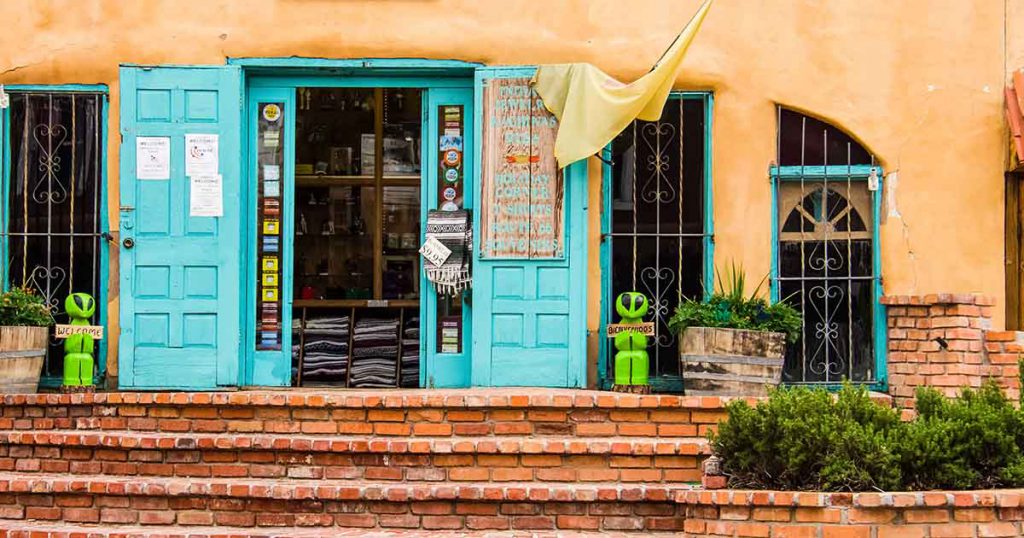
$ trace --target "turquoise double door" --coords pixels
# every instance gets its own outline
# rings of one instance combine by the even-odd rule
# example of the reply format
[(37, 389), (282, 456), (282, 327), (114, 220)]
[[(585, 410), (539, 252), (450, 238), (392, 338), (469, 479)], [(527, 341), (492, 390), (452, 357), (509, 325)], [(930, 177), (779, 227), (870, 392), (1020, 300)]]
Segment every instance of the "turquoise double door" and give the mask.
[[(120, 388), (213, 390), (241, 386), (289, 386), (291, 382), (291, 278), (294, 171), (294, 116), (296, 87), (310, 83), (311, 78), (267, 77), (247, 80), (240, 65), (210, 67), (121, 67), (121, 130), (119, 260), (120, 289), (119, 380)], [(479, 233), (474, 233), (473, 286), (463, 303), (460, 352), (441, 353), (437, 297), (421, 272), (421, 387), (514, 386), (576, 387), (585, 385), (585, 231), (586, 165), (574, 165), (565, 172), (565, 256), (555, 260), (490, 259), (480, 256)], [(256, 351), (256, 167), (251, 162), (260, 103), (280, 103), (284, 115), (282, 185), (282, 274), (281, 351)], [(418, 86), (424, 90), (422, 205), (423, 231), (427, 210), (437, 208), (439, 116), (447, 106), (461, 106), (466, 114), (464, 207), (472, 211), (475, 231), (481, 224), (475, 201), (480, 200), (480, 134), (486, 117), (480, 113), (482, 86), (490, 78), (524, 75), (522, 70), (477, 68), (474, 76), (421, 78), (413, 71), (400, 78), (318, 79), (323, 86)], [(220, 205), (216, 204), (217, 186), (197, 182), (196, 144), (187, 144), (200, 134), (207, 156), (201, 175), (219, 177)], [(212, 165), (208, 159), (211, 146), (215, 147)]]

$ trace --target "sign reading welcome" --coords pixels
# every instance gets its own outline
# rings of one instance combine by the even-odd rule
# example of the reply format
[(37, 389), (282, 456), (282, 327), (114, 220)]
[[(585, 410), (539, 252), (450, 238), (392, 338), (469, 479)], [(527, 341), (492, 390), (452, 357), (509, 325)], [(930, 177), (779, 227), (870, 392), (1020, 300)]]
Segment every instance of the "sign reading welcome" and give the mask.
[(484, 90), (483, 165), (483, 198), (481, 206), (482, 240), (482, 256), (492, 258), (558, 258), (564, 255), (564, 183), (554, 155), (554, 142), (558, 127), (557, 121), (530, 86), (530, 78), (494, 78), (487, 82)]

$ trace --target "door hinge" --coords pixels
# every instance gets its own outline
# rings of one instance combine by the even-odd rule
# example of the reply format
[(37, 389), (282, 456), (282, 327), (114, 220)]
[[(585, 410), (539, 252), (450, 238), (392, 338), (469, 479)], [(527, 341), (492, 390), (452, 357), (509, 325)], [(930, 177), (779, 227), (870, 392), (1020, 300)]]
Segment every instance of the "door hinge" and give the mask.
[(135, 207), (134, 206), (126, 205), (122, 205), (118, 207), (121, 212), (127, 212), (134, 211)]

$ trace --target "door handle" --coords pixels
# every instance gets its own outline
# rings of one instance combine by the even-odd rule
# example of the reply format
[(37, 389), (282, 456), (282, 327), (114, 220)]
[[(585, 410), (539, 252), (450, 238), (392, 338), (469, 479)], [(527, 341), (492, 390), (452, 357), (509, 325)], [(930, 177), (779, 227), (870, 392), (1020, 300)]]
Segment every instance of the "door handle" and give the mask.
[(133, 239), (129, 237), (130, 238), (125, 238), (122, 243), (125, 249), (131, 249), (133, 248), (135, 243)]

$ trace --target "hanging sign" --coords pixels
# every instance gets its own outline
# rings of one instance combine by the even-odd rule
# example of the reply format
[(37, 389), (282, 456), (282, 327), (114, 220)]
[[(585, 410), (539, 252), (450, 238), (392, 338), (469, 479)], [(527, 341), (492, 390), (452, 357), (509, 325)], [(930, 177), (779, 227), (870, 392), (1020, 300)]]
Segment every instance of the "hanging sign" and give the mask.
[(419, 253), (428, 261), (435, 266), (441, 267), (451, 254), (451, 250), (435, 237), (428, 237), (424, 244), (420, 248)]
[(484, 92), (483, 173), (481, 213), (482, 255), (491, 258), (558, 258), (564, 254), (564, 181), (554, 156), (554, 142), (558, 127), (556, 120), (530, 86), (530, 78), (498, 78), (487, 81)]
[(200, 175), (214, 175), (219, 173), (219, 140), (217, 134), (185, 134), (185, 170), (187, 176)]
[(190, 210), (189, 215), (193, 217), (223, 217), (223, 205), (222, 176), (218, 175), (198, 175), (190, 177)]
[(608, 324), (606, 328), (606, 335), (608, 338), (612, 338), (623, 332), (630, 331), (638, 332), (644, 335), (651, 336), (655, 336), (655, 328), (653, 322), (645, 322), (637, 324)]
[(170, 180), (170, 137), (136, 137), (136, 178), (140, 180)]
[(74, 325), (58, 324), (54, 326), (55, 332), (54, 337), (60, 339), (65, 339), (72, 335), (79, 334), (86, 334), (91, 336), (95, 339), (103, 339), (103, 326)]

